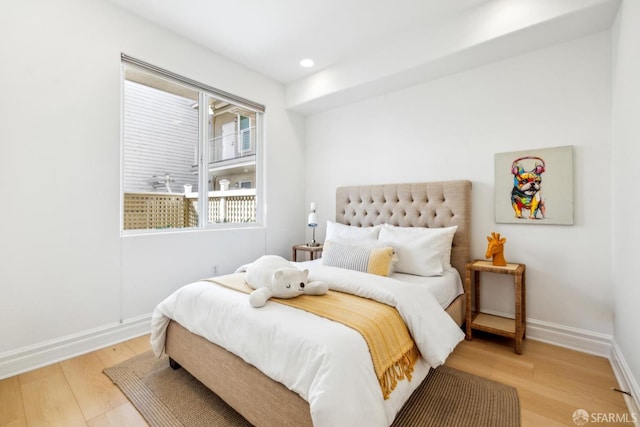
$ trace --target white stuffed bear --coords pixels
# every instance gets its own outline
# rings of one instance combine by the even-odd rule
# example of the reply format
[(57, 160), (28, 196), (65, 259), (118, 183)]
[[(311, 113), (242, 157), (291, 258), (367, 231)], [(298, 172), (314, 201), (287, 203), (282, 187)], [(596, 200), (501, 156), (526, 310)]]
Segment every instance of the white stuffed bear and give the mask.
[(273, 255), (266, 255), (261, 257), (246, 267), (246, 282), (251, 288), (255, 289), (250, 295), (249, 301), (252, 306), (257, 308), (265, 305), (268, 299), (272, 297), (281, 298), (292, 298), (302, 294), (311, 295), (321, 295), (326, 293), (328, 289), (328, 285), (323, 282), (308, 282), (308, 270), (300, 270), (288, 261), (279, 256)]

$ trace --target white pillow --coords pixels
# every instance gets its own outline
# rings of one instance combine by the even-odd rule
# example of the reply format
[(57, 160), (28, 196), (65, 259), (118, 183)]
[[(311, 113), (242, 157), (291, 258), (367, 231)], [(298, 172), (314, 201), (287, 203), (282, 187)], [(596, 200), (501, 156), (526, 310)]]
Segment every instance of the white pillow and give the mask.
[(382, 227), (381, 225), (370, 227), (362, 227), (350, 226), (330, 221), (327, 221), (325, 240), (329, 240), (337, 242), (348, 243), (355, 243), (369, 241), (377, 241), (379, 232)]
[(422, 276), (434, 276), (441, 275), (445, 269), (451, 269), (450, 261), (452, 241), (458, 226), (442, 228), (400, 227), (384, 224), (380, 231), (378, 238), (383, 244), (395, 248), (398, 258), (394, 272), (412, 274)]

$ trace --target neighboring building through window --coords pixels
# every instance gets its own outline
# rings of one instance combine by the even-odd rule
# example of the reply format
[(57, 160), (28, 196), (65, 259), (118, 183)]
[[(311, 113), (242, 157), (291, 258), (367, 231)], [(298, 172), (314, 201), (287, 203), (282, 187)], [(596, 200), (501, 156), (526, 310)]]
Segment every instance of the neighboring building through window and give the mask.
[(203, 227), (226, 223), (257, 223), (259, 214), (259, 154), (261, 138), (260, 125), (264, 107), (219, 91), (129, 58), (123, 56), (123, 185), (123, 230), (158, 230)]

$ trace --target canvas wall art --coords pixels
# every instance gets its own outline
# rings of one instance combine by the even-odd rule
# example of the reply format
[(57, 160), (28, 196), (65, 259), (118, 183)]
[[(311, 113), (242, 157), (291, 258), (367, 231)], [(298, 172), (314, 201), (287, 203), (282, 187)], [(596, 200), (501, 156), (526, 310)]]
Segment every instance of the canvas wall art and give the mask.
[(573, 146), (564, 146), (495, 154), (495, 222), (500, 223), (539, 224), (554, 224), (569, 225), (573, 224)]

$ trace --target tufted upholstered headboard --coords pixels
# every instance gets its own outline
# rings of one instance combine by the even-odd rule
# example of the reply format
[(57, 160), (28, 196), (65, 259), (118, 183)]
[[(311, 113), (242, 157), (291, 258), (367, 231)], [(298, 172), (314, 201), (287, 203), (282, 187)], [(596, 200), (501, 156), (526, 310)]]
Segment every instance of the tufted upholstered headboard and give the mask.
[(470, 260), (471, 188), (471, 182), (466, 180), (452, 181), (339, 187), (336, 191), (336, 222), (353, 226), (371, 226), (384, 223), (405, 227), (420, 227), (439, 228), (457, 225), (458, 228), (454, 237), (451, 258), (451, 263), (464, 279), (465, 266)]

